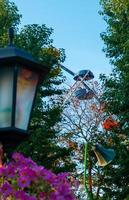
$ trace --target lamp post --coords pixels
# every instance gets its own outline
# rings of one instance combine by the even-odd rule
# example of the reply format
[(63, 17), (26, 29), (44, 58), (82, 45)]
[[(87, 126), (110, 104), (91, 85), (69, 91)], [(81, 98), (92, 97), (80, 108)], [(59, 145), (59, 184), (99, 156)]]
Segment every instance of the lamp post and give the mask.
[(49, 71), (47, 66), (41, 64), (37, 61), (29, 54), (21, 49), (17, 48), (13, 45), (14, 32), (11, 27), (9, 30), (9, 45), (5, 48), (0, 48), (0, 140), (5, 148), (8, 147), (12, 147), (17, 145), (24, 139), (28, 136), (28, 128), (30, 121), (32, 111), (37, 90), (37, 88), (42, 80), (44, 80)]

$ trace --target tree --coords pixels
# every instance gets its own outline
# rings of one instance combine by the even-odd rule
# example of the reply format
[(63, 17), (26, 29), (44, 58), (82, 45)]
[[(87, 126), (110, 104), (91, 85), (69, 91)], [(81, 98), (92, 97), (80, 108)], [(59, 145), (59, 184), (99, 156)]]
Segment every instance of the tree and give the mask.
[[(78, 192), (79, 199), (88, 199), (87, 194), (84, 188), (84, 173), (85, 169), (84, 165), (85, 153), (85, 144), (88, 144), (88, 159), (86, 171), (87, 175), (86, 176), (86, 183), (88, 190), (89, 196), (91, 192), (93, 199), (98, 199), (101, 195), (101, 188), (103, 185), (102, 179), (104, 175), (103, 168), (97, 165), (96, 164), (97, 160), (95, 155), (93, 151), (93, 147), (94, 147), (96, 143), (104, 144), (104, 147), (107, 147), (107, 145), (105, 146), (105, 133), (103, 132), (102, 125), (105, 115), (103, 111), (104, 103), (100, 102), (99, 100), (102, 94), (102, 90), (99, 84), (95, 81), (87, 81), (87, 85), (89, 85), (93, 89), (97, 96), (97, 98), (94, 97), (90, 99), (79, 100), (75, 94), (81, 88), (76, 88), (75, 93), (71, 95), (66, 104), (62, 114), (64, 119), (61, 123), (62, 134), (60, 138), (61, 144), (69, 147), (74, 150), (74, 154), (72, 156), (73, 160), (75, 160), (77, 164), (77, 171), (76, 176), (79, 180), (80, 184)], [(83, 84), (80, 84), (80, 87), (84, 88)], [(108, 147), (111, 145), (109, 140)], [(66, 97), (66, 93), (64, 96)]]
[(104, 50), (106, 54), (110, 59), (111, 64), (113, 65), (113, 69), (110, 77), (106, 77), (105, 75), (101, 75), (101, 79), (103, 84), (104, 90), (103, 99), (106, 103), (106, 112), (109, 113), (115, 114), (116, 118), (119, 123), (119, 126), (111, 131), (105, 132), (107, 139), (112, 136), (113, 141), (113, 145), (115, 149), (116, 153), (116, 157), (115, 161), (112, 166), (105, 168), (105, 176), (103, 180), (105, 184), (102, 188), (104, 193), (103, 195), (103, 199), (129, 199), (129, 186), (128, 188), (129, 170), (128, 172), (129, 159), (128, 155), (129, 149), (129, 96), (128, 94), (129, 88), (129, 42), (128, 38), (129, 32), (129, 2), (124, 0), (101, 0), (102, 9), (101, 13), (105, 20), (107, 24), (107, 28), (106, 32), (102, 33), (101, 35), (104, 42), (105, 46)]
[(47, 28), (46, 24), (40, 25), (36, 24), (28, 25), (24, 26), (20, 31), (18, 27), (21, 17), (15, 4), (5, 0), (0, 1), (1, 17), (0, 19), (3, 23), (1, 32), (0, 33), (1, 42), (1, 46), (7, 45), (7, 34), (9, 26), (14, 26), (16, 34), (15, 40), (15, 44), (20, 47), (31, 53), (36, 59), (38, 58), (40, 63), (46, 64), (50, 68), (50, 72), (45, 82), (40, 88), (38, 92), (38, 96), (36, 100), (32, 121), (30, 128), (30, 137), (18, 147), (17, 151), (18, 150), (25, 154), (27, 156), (31, 156), (38, 164), (42, 164), (47, 168), (51, 168), (54, 172), (65, 171), (72, 171), (74, 167), (70, 159), (71, 151), (67, 148), (61, 148), (58, 144), (58, 139), (59, 131), (56, 127), (55, 124), (61, 121), (61, 114), (62, 110), (59, 101), (54, 100), (54, 96), (62, 94), (61, 84), (64, 78), (63, 77), (59, 66), (60, 62), (63, 62), (65, 58), (64, 49), (58, 49), (53, 46), (53, 40), (51, 39), (51, 35), (53, 32), (53, 28)]
[(2, 47), (8, 44), (8, 29), (9, 27), (13, 27), (18, 28), (18, 26), (20, 23), (21, 15), (20, 15), (16, 6), (13, 2), (11, 2), (8, 0), (0, 0), (0, 42), (1, 40), (0, 45), (0, 47)]

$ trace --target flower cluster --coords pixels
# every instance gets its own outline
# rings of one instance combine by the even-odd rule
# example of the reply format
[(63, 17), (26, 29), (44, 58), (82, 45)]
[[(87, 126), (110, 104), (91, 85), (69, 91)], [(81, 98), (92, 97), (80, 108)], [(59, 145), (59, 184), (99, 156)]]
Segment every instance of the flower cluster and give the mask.
[(113, 117), (108, 117), (103, 123), (102, 125), (104, 129), (108, 130), (112, 130), (110, 129), (114, 128), (118, 127), (119, 123), (116, 121), (111, 118)]
[(68, 173), (61, 173), (57, 175), (48, 170), (41, 166), (39, 166), (33, 161), (29, 158), (25, 158), (22, 154), (18, 153), (14, 153), (12, 157), (14, 159), (7, 165), (5, 165), (0, 168), (0, 199), (3, 200), (75, 200), (75, 198), (71, 190), (71, 185), (68, 180), (67, 177), (68, 177)]

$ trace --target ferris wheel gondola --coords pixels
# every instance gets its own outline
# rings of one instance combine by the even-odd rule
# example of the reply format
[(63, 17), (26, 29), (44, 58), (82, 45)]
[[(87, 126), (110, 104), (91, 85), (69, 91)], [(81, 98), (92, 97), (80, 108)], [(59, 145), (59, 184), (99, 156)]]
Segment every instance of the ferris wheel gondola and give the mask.
[(83, 88), (78, 88), (80, 89), (76, 90), (74, 95), (76, 95), (74, 96), (80, 100), (89, 100), (93, 98), (94, 96), (94, 92), (92, 91), (88, 91), (87, 89)]
[(93, 73), (89, 70), (80, 70), (76, 75), (75, 73), (74, 80), (78, 81), (82, 79), (79, 78), (84, 78), (85, 77), (84, 81), (93, 79), (94, 77)]
[[(72, 75), (75, 82), (71, 87), (69, 91), (65, 96), (64, 103), (70, 99), (73, 94), (74, 94), (75, 97), (79, 100), (89, 100), (95, 97), (100, 104), (100, 100), (95, 91), (95, 90), (90, 87), (87, 83), (87, 81), (89, 81), (93, 79), (94, 78), (94, 74), (89, 70), (85, 69), (78, 71), (80, 72), (74, 73), (74, 72), (70, 70), (66, 67), (62, 65), (61, 64), (61, 68), (67, 72), (71, 75)], [(83, 88), (80, 88), (80, 86), (83, 86)], [(78, 89), (79, 88), (81, 89)]]

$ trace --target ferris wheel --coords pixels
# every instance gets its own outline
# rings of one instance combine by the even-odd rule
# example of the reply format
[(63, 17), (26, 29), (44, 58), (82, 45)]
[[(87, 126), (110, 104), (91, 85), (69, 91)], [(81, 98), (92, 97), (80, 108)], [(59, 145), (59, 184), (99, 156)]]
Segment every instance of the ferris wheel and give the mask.
[(73, 84), (65, 95), (64, 97), (63, 104), (71, 100), (72, 97), (76, 98), (76, 100), (81, 101), (87, 100), (89, 102), (88, 100), (96, 99), (95, 104), (97, 104), (98, 108), (102, 110), (101, 115), (103, 123), (102, 122), (102, 126), (106, 131), (110, 130), (115, 127), (117, 127), (119, 123), (116, 120), (116, 116), (110, 113), (109, 112), (109, 117), (106, 116), (103, 111), (105, 106), (105, 102), (102, 101), (101, 98), (102, 95), (101, 88), (99, 88), (97, 81), (93, 81), (94, 77), (94, 74), (89, 69), (85, 69), (81, 70), (76, 73), (75, 73), (65, 66), (61, 65), (60, 65), (63, 70), (64, 70), (71, 75), (72, 75), (74, 82)]

